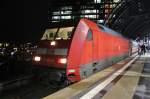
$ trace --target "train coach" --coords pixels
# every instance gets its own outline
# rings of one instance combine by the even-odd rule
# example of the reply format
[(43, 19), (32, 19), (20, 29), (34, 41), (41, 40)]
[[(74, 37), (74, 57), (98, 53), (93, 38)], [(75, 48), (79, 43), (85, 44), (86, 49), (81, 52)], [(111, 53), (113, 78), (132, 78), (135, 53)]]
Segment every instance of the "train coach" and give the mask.
[(60, 81), (64, 81), (66, 80), (72, 82), (80, 81), (80, 80), (85, 78), (91, 75), (96, 72), (101, 70), (129, 56), (130, 49), (130, 45), (129, 40), (123, 37), (123, 36), (116, 32), (102, 25), (100, 25), (90, 20), (86, 19), (80, 19), (77, 25), (75, 26), (59, 27), (47, 29), (46, 30), (38, 45), (38, 47), (33, 59), (34, 67), (36, 67), (38, 72), (41, 77), (46, 79), (49, 80)]

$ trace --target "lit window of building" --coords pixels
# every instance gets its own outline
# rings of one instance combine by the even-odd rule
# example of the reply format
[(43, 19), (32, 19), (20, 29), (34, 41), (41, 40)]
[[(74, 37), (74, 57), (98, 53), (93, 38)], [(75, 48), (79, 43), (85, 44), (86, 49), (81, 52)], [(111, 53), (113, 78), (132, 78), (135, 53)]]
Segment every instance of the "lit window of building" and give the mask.
[(72, 6), (65, 6), (67, 7), (62, 7), (61, 10), (72, 10)]
[(121, 0), (114, 0), (115, 3), (119, 2)]
[(61, 11), (61, 14), (71, 14), (73, 12), (71, 11)]
[(54, 16), (51, 18), (55, 20), (60, 19), (60, 16)]
[(54, 21), (54, 20), (51, 22), (55, 23), (56, 22), (60, 22), (58, 21)]
[(57, 12), (53, 12), (53, 15), (59, 15), (60, 13), (60, 11), (55, 11)]
[(98, 20), (98, 23), (103, 23), (105, 21), (103, 20)]
[(94, 0), (95, 3), (101, 3), (101, 0)]
[(83, 15), (85, 12), (85, 14), (90, 13), (96, 13), (96, 10), (82, 10)]
[[(50, 24), (54, 22), (60, 22), (62, 20), (68, 20), (73, 21), (77, 19), (84, 18), (88, 18), (92, 20), (98, 21), (99, 20), (103, 20), (107, 19), (109, 15), (116, 6), (117, 5), (119, 4), (121, 0), (95, 0), (87, 1), (82, 0), (78, 1), (78, 3), (73, 2), (69, 1), (66, 4), (62, 2), (58, 2), (55, 7), (49, 6), (49, 16), (48, 21), (49, 19), (49, 24)], [(81, 2), (84, 1), (84, 3)], [(103, 22), (105, 21), (100, 21)], [(60, 6), (57, 6), (58, 5)]]
[(61, 19), (71, 19), (71, 16), (61, 16)]

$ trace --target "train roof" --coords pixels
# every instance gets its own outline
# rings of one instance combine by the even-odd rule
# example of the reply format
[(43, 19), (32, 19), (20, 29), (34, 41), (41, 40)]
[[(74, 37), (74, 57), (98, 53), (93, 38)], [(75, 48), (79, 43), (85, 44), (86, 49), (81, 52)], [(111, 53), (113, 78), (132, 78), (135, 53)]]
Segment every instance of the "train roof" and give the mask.
[(99, 24), (98, 26), (104, 31), (110, 33), (114, 35), (121, 36), (122, 36), (122, 35), (115, 31), (109, 28), (108, 28), (105, 26)]
[(119, 36), (123, 38), (128, 39), (122, 35), (122, 34), (115, 31), (103, 25), (99, 24), (97, 24), (99, 28), (103, 31), (113, 35)]

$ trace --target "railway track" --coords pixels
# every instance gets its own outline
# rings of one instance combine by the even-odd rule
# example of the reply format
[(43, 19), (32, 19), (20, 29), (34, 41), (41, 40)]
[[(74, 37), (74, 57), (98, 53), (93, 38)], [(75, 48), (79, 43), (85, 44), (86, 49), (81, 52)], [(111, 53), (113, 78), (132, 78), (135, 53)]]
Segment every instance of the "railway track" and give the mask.
[(1, 86), (0, 99), (41, 99), (43, 97), (53, 93), (59, 90), (60, 88), (53, 84), (48, 84), (50, 85), (46, 84), (40, 83), (39, 82), (30, 80), (31, 76), (32, 77), (31, 75), (27, 77), (23, 77), (19, 79), (16, 79), (16, 80), (3, 83), (1, 83)]

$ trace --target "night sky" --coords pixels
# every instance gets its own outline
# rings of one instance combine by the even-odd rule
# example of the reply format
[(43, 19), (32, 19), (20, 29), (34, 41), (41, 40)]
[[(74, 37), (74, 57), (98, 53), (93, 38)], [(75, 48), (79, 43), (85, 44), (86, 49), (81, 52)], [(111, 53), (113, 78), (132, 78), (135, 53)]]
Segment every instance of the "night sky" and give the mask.
[[(42, 34), (47, 26), (48, 22), (48, 0), (0, 0), (0, 38), (0, 42), (5, 41), (14, 41), (18, 42), (23, 41), (38, 41), (42, 35)], [(145, 8), (149, 13), (150, 11), (149, 0), (143, 0), (145, 4)]]
[(35, 41), (40, 39), (41, 35), (44, 30), (44, 29), (47, 25), (48, 20), (48, 5), (47, 0), (0, 0), (0, 32), (1, 36), (0, 37), (0, 41), (18, 41), (16, 42), (23, 41)]

